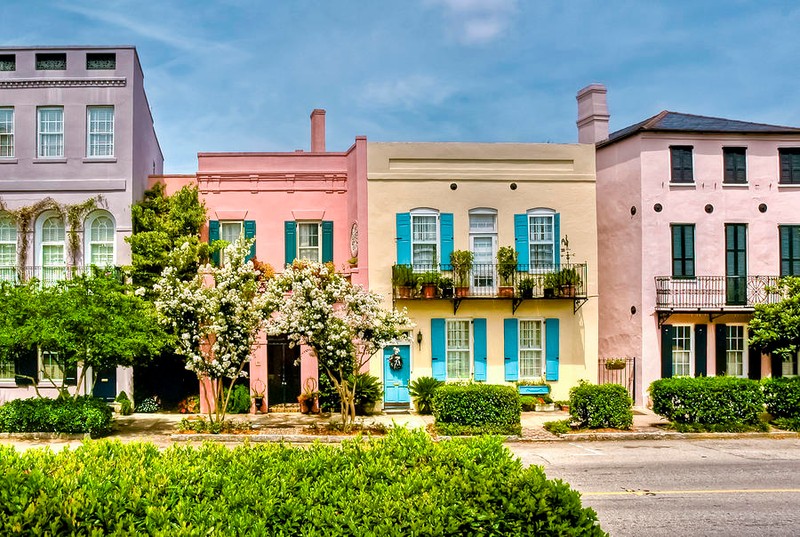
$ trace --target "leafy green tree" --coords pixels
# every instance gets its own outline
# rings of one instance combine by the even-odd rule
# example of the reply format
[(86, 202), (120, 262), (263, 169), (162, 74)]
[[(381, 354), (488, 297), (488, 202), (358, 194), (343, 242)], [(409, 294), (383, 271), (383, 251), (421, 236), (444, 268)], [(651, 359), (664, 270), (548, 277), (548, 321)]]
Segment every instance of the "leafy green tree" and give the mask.
[(800, 277), (788, 277), (782, 278), (777, 288), (767, 290), (779, 293), (784, 298), (777, 303), (756, 305), (754, 314), (750, 324), (751, 336), (749, 340), (750, 345), (763, 351), (782, 357), (793, 356), (797, 354), (800, 343)]

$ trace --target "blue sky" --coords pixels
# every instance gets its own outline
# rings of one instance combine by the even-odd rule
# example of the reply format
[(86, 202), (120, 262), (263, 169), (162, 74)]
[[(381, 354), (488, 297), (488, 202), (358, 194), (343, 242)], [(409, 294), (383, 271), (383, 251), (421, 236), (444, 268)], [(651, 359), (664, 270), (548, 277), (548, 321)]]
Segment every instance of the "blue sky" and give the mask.
[(167, 173), (194, 173), (197, 151), (287, 151), (309, 148), (309, 114), (314, 107), (327, 109), (327, 149), (346, 150), (360, 134), (372, 141), (576, 142), (577, 138), (575, 93), (591, 82), (607, 84), (612, 131), (667, 110), (800, 127), (797, 64), (800, 53), (800, 3), (763, 1), (469, 0), (157, 0), (3, 0), (0, 9), (4, 21), (1, 45), (136, 45), (145, 74), (145, 84), (165, 159)]

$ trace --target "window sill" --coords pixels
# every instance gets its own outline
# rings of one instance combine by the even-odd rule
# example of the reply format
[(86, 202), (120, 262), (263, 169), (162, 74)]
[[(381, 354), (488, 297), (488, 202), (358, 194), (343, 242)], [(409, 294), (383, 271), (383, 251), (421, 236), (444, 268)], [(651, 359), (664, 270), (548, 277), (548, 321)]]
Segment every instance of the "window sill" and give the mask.
[(723, 182), (722, 187), (726, 189), (728, 188), (735, 189), (748, 189), (749, 187), (749, 183), (727, 183)]
[(17, 388), (22, 386), (17, 385), (13, 380), (0, 380), (0, 388)]
[(81, 161), (84, 163), (116, 163), (117, 161), (116, 157), (86, 157)]
[(685, 189), (696, 189), (697, 185), (697, 183), (692, 182), (692, 183), (670, 182), (669, 185), (672, 190), (672, 188)]
[(11, 157), (0, 157), (0, 164), (17, 164), (18, 162), (17, 158)]
[(31, 160), (33, 164), (55, 164), (62, 163), (62, 164), (67, 162), (67, 158), (39, 158)]
[(779, 190), (784, 189), (791, 190), (796, 189), (800, 189), (800, 183), (779, 183), (778, 186)]

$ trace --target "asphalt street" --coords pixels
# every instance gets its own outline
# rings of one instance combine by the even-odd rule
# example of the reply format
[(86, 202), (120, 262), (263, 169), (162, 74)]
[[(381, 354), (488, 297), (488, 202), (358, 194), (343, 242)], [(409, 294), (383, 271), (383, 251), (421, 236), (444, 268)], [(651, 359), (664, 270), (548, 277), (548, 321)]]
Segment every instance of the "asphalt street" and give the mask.
[(664, 440), (509, 444), (509, 448), (525, 463), (543, 466), (548, 477), (563, 479), (582, 494), (584, 504), (593, 507), (598, 513), (602, 527), (613, 536), (800, 536), (800, 439), (741, 439), (718, 440)]

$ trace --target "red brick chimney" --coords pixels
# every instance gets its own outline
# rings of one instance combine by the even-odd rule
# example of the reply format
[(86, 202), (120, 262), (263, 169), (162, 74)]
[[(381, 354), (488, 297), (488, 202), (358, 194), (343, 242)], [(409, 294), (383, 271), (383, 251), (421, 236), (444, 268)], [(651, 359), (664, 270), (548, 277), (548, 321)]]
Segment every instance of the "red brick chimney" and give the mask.
[(576, 99), (578, 103), (578, 117), (577, 122), (579, 143), (595, 143), (607, 139), (609, 134), (609, 116), (606, 97), (607, 91), (605, 85), (594, 83), (578, 91)]
[(325, 152), (325, 117), (326, 111), (323, 109), (314, 109), (311, 114), (311, 152)]

